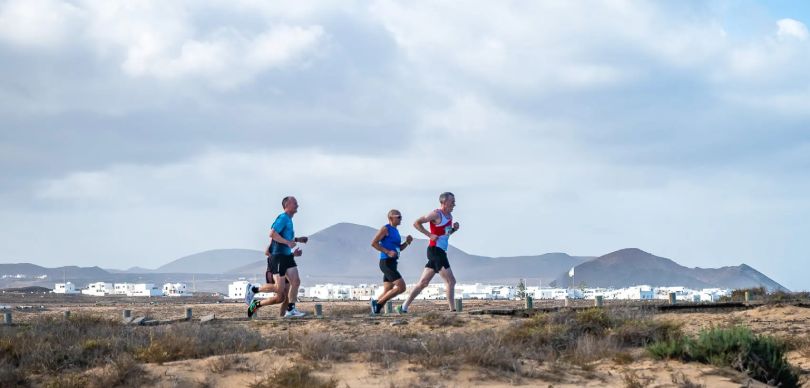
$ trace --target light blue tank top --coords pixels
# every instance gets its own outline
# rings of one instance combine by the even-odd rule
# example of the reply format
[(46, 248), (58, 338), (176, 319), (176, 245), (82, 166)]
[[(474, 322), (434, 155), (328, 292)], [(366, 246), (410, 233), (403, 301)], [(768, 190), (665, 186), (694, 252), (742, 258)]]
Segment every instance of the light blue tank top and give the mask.
[[(394, 227), (389, 224), (385, 225), (388, 230), (387, 236), (382, 239), (379, 244), (384, 248), (388, 250), (392, 250), (397, 252), (397, 256), (399, 255), (401, 242), (401, 237), (397, 228)], [(384, 252), (380, 252), (380, 258), (381, 260), (389, 258)]]

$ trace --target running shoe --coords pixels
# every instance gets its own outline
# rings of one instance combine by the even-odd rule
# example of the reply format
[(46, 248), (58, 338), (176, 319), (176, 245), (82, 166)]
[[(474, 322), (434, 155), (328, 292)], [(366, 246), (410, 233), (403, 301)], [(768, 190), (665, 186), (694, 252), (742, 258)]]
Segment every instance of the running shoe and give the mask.
[(378, 312), (378, 305), (377, 301), (372, 298), (373, 299), (370, 299), (371, 314), (375, 316)]
[(249, 307), (252, 302), (255, 295), (256, 294), (252, 291), (253, 286), (250, 282), (246, 285), (245, 296), (245, 302)]
[(259, 301), (257, 300), (253, 300), (250, 304), (248, 308), (247, 313), (248, 318), (252, 318), (255, 315), (256, 311), (259, 307)]
[(292, 317), (302, 317), (306, 315), (306, 313), (300, 311), (296, 308), (291, 309), (293, 310), (289, 310), (285, 313), (285, 317), (287, 318)]
[(402, 305), (398, 305), (400, 306), (397, 306), (396, 311), (401, 315), (407, 314), (409, 312), (405, 309), (403, 309)]

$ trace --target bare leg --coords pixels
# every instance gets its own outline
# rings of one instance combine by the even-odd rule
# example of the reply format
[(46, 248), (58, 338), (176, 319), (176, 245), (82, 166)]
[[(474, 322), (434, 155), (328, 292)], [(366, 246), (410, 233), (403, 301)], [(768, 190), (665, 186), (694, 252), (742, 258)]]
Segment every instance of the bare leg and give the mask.
[(289, 290), (289, 283), (287, 282), (286, 281), (283, 289), (279, 291), (279, 294), (283, 296), (283, 300), (281, 304), (280, 305), (280, 310), (279, 312), (281, 317), (284, 317), (286, 313), (289, 303), (289, 296), (288, 298)]
[(289, 303), (296, 303), (300, 286), (300, 279), (297, 267), (287, 269), (286, 274), (287, 280), (289, 280)]
[(282, 303), (286, 296), (283, 292), (279, 292), (284, 290), (286, 286), (286, 279), (276, 274), (274, 276), (275, 280), (275, 284), (265, 284), (259, 288), (261, 292), (274, 292), (275, 296), (271, 298), (263, 300), (259, 303), (259, 307), (275, 304)]
[(386, 282), (385, 284), (386, 290), (378, 300), (378, 304), (382, 305), (405, 291), (406, 287), (404, 280), (401, 278), (393, 282)]
[(408, 307), (424, 288), (428, 286), (431, 280), (435, 274), (434, 270), (430, 268), (425, 268), (422, 274), (418, 283), (414, 287), (409, 296), (407, 300), (404, 304), (404, 308), (406, 311)]
[(439, 273), (439, 274), (445, 282), (446, 288), (446, 295), (451, 311), (455, 311), (454, 300), (454, 289), (456, 282), (456, 280), (451, 269), (449, 268), (442, 268)]

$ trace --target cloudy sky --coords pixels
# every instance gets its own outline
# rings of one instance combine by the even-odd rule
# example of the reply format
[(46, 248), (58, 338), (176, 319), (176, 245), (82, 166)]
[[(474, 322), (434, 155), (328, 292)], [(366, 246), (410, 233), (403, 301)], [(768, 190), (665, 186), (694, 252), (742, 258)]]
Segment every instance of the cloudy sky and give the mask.
[(565, 252), (574, 255), (599, 255), (634, 246), (689, 266), (712, 267), (748, 263), (791, 289), (809, 289), (810, 149), (810, 7), (805, 1), (670, 1), (422, 2), (108, 1), (0, 0), (0, 262), (32, 262), (43, 266), (98, 265), (106, 268), (155, 267), (181, 256), (215, 248), (262, 248), (283, 196), (294, 193), (302, 204), (295, 224), (300, 233), (312, 233), (342, 220), (379, 227), (391, 207), (402, 209), (408, 221), (436, 207), (439, 192), (455, 191), (462, 230), (452, 242), (469, 253), (496, 256)]

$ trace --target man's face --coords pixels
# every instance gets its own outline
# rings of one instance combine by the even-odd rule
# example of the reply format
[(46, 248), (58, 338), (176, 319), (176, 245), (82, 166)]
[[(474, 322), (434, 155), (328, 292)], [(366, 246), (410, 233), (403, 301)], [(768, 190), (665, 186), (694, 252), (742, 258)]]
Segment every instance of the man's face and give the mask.
[(297, 211), (299, 206), (296, 198), (294, 197), (293, 197), (288, 200), (287, 205), (285, 209), (285, 211), (290, 212), (293, 214), (297, 213)]
[(455, 197), (453, 196), (448, 196), (444, 203), (444, 207), (448, 212), (452, 212), (454, 210), (455, 204)]
[(399, 213), (394, 213), (389, 216), (389, 223), (393, 226), (399, 226), (401, 223), (402, 219), (402, 215)]

